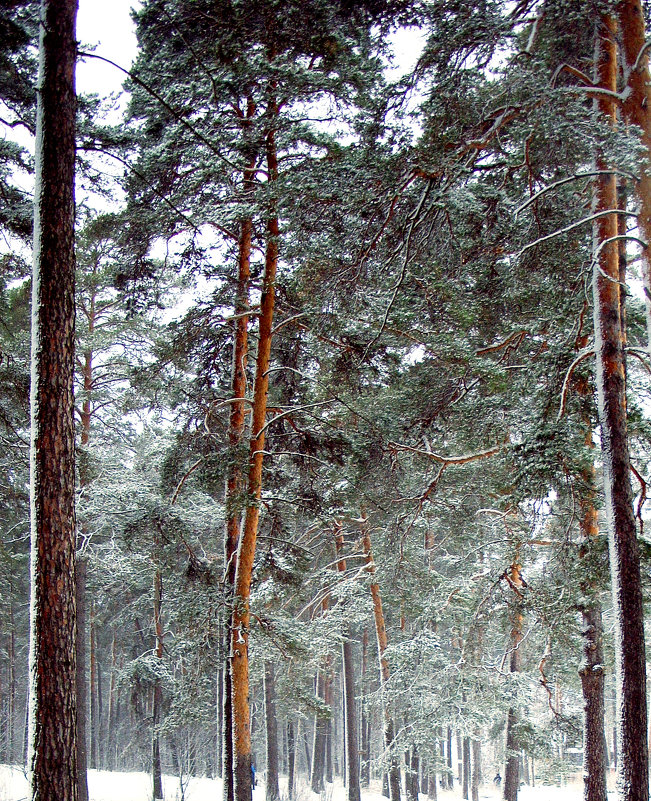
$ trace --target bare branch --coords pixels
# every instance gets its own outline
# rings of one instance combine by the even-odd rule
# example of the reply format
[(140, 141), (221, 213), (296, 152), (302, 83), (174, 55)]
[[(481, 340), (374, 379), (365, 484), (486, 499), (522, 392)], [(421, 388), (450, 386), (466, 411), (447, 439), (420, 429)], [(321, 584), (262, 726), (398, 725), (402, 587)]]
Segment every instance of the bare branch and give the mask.
[(635, 181), (639, 180), (637, 177), (629, 173), (614, 169), (612, 170), (597, 170), (588, 172), (576, 173), (563, 179), (553, 182), (537, 192), (515, 210), (514, 217), (517, 218), (519, 214), (536, 201), (540, 197), (548, 192), (568, 183), (585, 178), (594, 177), (600, 175), (609, 175), (613, 174), (625, 177)]
[(565, 410), (566, 402), (570, 381), (573, 373), (578, 364), (590, 356), (595, 354), (595, 347), (582, 350), (572, 362), (567, 371), (562, 386), (560, 408), (556, 419), (559, 420), (563, 417)]

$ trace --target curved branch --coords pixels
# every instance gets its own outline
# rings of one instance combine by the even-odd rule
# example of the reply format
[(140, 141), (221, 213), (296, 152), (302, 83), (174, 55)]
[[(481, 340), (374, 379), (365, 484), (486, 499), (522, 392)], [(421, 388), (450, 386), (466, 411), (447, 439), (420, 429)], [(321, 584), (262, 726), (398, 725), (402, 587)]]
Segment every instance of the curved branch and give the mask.
[(574, 371), (578, 364), (590, 356), (595, 354), (595, 348), (587, 348), (579, 352), (579, 353), (570, 365), (567, 371), (563, 382), (561, 394), (561, 401), (559, 411), (557, 416), (557, 420), (562, 419), (565, 411), (567, 395), (569, 388), (569, 384)]

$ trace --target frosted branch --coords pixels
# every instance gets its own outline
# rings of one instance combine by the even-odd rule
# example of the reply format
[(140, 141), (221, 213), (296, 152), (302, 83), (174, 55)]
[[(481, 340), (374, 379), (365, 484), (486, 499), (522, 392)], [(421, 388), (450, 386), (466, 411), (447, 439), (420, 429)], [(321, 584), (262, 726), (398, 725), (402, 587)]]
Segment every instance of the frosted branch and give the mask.
[(619, 170), (614, 169), (612, 170), (599, 170), (574, 174), (565, 178), (552, 183), (537, 192), (515, 210), (514, 217), (517, 218), (519, 214), (532, 204), (541, 196), (561, 186), (576, 180), (603, 175), (609, 175), (613, 174), (625, 177), (635, 181), (639, 179), (635, 175)]
[(602, 217), (612, 214), (618, 214), (637, 218), (638, 214), (620, 209), (608, 209), (596, 213), (568, 225), (549, 234), (539, 238), (524, 246), (521, 250), (514, 254), (515, 258), (519, 258), (530, 249), (538, 245), (551, 240), (586, 224), (594, 221)]
[(562, 386), (560, 408), (557, 416), (557, 420), (561, 420), (565, 412), (567, 396), (571, 379), (575, 368), (584, 360), (590, 356), (595, 354), (595, 350), (593, 346), (592, 348), (587, 348), (580, 351), (567, 370)]

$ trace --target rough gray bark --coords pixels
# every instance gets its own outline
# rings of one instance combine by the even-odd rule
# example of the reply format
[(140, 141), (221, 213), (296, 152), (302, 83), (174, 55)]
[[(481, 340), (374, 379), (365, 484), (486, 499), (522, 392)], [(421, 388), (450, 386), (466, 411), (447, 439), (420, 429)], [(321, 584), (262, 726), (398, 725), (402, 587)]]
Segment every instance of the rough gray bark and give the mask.
[(287, 755), (288, 789), (287, 791), (288, 799), (292, 800), (294, 796), (294, 783), (296, 754), (295, 735), (295, 729), (293, 721), (287, 721)]
[(481, 743), (476, 735), (472, 742), (472, 766), (471, 789), (471, 797), (472, 801), (478, 801), (479, 797), (479, 786), (482, 780), (481, 773)]
[(75, 120), (76, 105), (75, 84), (76, 34), (76, 0), (42, 0), (40, 11), (39, 74), (37, 92), (34, 222), (34, 251), (32, 295), (31, 478), (31, 531), (32, 609), (30, 639), (31, 695), (29, 733), (32, 797), (39, 801), (77, 801), (77, 784), (75, 658), (76, 623), (75, 602), (75, 450), (73, 409), (75, 266), (74, 236)]
[(275, 700), (275, 679), (273, 666), (269, 661), (265, 661), (263, 682), (264, 682), (265, 716), (266, 744), (266, 777), (265, 794), (266, 801), (277, 801), (280, 796), (279, 788), (278, 747), (277, 722)]
[[(312, 755), (312, 760), (310, 774), (310, 784), (312, 791), (318, 794), (324, 789), (324, 774), (326, 754), (327, 720), (321, 715), (315, 716)], [(325, 699), (325, 684), (323, 672), (319, 670), (316, 677), (316, 693), (317, 697), (323, 700)]]
[(463, 740), (462, 746), (463, 754), (462, 789), (463, 799), (469, 799), (470, 779), (471, 766), (470, 761), (470, 738), (466, 736)]

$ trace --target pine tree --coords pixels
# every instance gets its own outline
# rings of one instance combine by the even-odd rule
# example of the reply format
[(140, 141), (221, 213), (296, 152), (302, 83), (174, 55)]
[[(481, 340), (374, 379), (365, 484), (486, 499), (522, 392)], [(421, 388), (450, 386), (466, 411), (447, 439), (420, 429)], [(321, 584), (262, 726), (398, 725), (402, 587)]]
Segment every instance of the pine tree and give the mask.
[(46, 801), (75, 801), (77, 794), (75, 723), (76, 709), (75, 678), (75, 481), (73, 404), (75, 276), (74, 230), (75, 122), (75, 33), (76, 3), (72, 0), (44, 1), (41, 6), (37, 127), (32, 334), (32, 450), (31, 454), (32, 532), (32, 611), (30, 653), (31, 686), (30, 721), (31, 758), (30, 767), (33, 797)]

